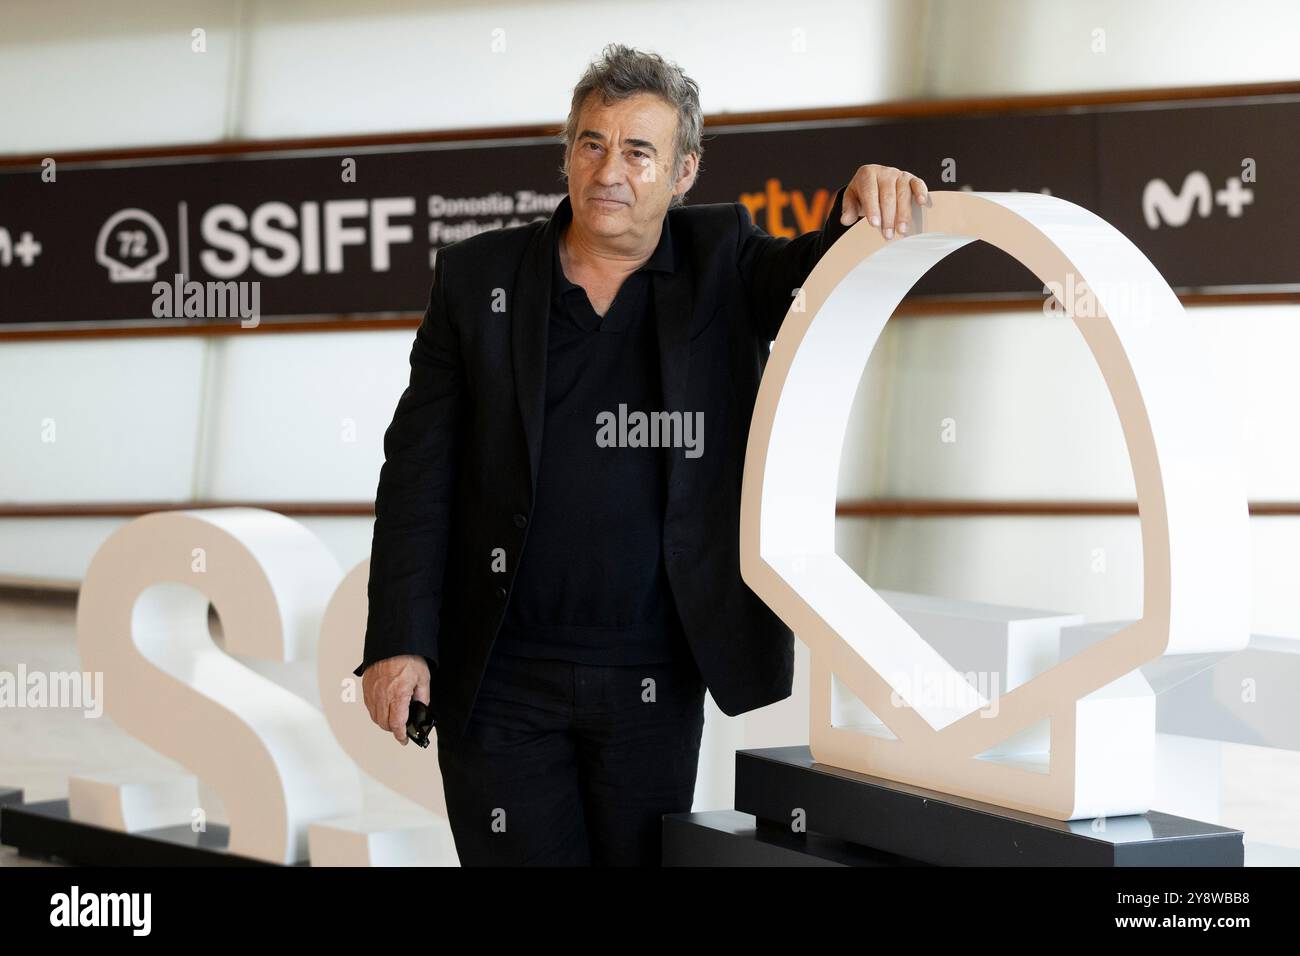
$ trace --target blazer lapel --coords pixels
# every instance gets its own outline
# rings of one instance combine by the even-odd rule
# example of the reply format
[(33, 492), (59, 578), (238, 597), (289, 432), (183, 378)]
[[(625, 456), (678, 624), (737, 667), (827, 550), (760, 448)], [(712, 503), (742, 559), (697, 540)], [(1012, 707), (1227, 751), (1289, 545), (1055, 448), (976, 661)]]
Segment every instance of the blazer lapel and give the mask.
[[(653, 279), (655, 319), (656, 320), (662, 393), (665, 411), (681, 413), (683, 424), (688, 411), (685, 407), (687, 393), (690, 320), (694, 310), (693, 276), (683, 273), (683, 258), (675, 247), (674, 251), (677, 256), (676, 272), (671, 275), (655, 272)], [(684, 448), (671, 448), (668, 454), (668, 487), (671, 494), (679, 464), (684, 455)], [(666, 221), (664, 228), (670, 228)]]
[(558, 236), (557, 218), (554, 213), (533, 236), (527, 247), (514, 286), (510, 305), (512, 356), (515, 389), (530, 461), (531, 487), (534, 497), (539, 466), (545, 406), (545, 382), (550, 300), (552, 288), (552, 255)]

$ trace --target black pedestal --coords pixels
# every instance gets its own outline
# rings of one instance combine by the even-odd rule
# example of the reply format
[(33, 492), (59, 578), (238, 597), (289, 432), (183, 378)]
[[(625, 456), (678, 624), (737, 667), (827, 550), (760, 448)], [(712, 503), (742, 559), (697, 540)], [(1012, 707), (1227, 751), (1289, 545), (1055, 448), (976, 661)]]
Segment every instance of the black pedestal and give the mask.
[(874, 867), (925, 865), (902, 857), (813, 833), (793, 835), (788, 826), (777, 826), (736, 810), (713, 811), (665, 815), (663, 832), (663, 865), (670, 866)]
[(17, 848), (20, 855), (81, 865), (183, 866), (270, 865), (262, 861), (231, 854), (227, 851), (228, 827), (210, 823), (205, 831), (197, 833), (185, 825), (128, 833), (70, 820), (67, 799), (25, 803), (0, 803), (0, 843)]
[[(815, 763), (807, 746), (738, 751), (736, 758), (735, 812), (667, 815), (664, 819), (664, 864), (671, 865), (902, 865), (922, 863), (955, 866), (1091, 866), (1114, 867), (1243, 866), (1244, 833), (1159, 812), (1109, 818), (1097, 827), (1092, 820), (1064, 822)], [(791, 823), (798, 809), (808, 833), (792, 832)]]

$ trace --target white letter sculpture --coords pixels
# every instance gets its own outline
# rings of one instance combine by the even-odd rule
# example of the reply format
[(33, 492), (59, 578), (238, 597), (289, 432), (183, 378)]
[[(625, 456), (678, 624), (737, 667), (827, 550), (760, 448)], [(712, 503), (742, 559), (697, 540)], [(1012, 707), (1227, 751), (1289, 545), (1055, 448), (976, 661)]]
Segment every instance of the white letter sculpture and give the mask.
[[(1036, 193), (933, 192), (930, 207), (913, 206), (914, 234), (888, 242), (863, 219), (824, 254), (783, 323), (758, 393), (745, 461), (741, 531), (742, 571), (745, 581), (811, 649), (812, 658), (811, 752), (818, 762), (1061, 820), (1143, 813), (1151, 807), (1154, 728), (1150, 718), (1107, 706), (1127, 696), (1117, 681), (1163, 654), (1239, 651), (1249, 640), (1248, 511), (1239, 463), (1237, 426), (1226, 409), (1209, 360), (1177, 298), (1145, 255), (1107, 222), (1073, 203)], [(886, 321), (912, 285), (947, 254), (980, 239), (1018, 259), (1052, 290), (1089, 290), (1086, 309), (1067, 294), (1062, 301), (1100, 368), (1123, 428), (1136, 488), (1142, 534), (1144, 599), (1141, 619), (1004, 693), (988, 713), (986, 700), (835, 553), (834, 532), (840, 458), (854, 393)], [(1050, 760), (1044, 769), (979, 756), (1045, 719), (1050, 721)], [(832, 673), (886, 725), (888, 735), (834, 726), (831, 710)], [(964, 688), (937, 701), (920, 698), (908, 677), (930, 675), (942, 686)]]

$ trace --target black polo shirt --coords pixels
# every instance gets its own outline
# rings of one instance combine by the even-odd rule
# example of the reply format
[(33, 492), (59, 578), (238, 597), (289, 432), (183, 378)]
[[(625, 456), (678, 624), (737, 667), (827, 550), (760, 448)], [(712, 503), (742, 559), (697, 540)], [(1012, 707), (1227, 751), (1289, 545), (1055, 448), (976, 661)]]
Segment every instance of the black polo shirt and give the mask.
[[(626, 278), (604, 317), (595, 313), (584, 289), (565, 277), (556, 242), (547, 335), (546, 402), (537, 488), (527, 537), (496, 646), (508, 653), (593, 664), (637, 664), (689, 659), (690, 653), (671, 594), (662, 555), (668, 449), (651, 447), (602, 447), (597, 438), (601, 413), (619, 415), (620, 406), (649, 413), (663, 409), (651, 274), (677, 272), (671, 235), (665, 218), (658, 245), (648, 261)], [(564, 217), (557, 236), (571, 223), (572, 209), (565, 203), (556, 214)]]

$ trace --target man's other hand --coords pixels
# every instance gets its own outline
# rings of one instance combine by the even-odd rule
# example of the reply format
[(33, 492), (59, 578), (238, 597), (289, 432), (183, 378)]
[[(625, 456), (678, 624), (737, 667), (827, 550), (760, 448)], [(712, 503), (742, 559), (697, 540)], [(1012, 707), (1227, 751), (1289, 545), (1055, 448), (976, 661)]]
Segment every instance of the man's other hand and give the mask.
[(894, 167), (870, 164), (859, 168), (846, 188), (842, 203), (841, 224), (850, 226), (865, 215), (872, 225), (880, 228), (885, 239), (893, 238), (895, 230), (904, 237), (911, 228), (911, 204), (913, 200), (922, 205), (928, 204), (928, 190), (924, 181), (912, 174)]
[(374, 662), (363, 671), (363, 697), (372, 721), (384, 730), (391, 732), (404, 747), (409, 741), (405, 730), (410, 703), (413, 697), (427, 706), (430, 702), (430, 673), (428, 661), (422, 655), (399, 655)]

